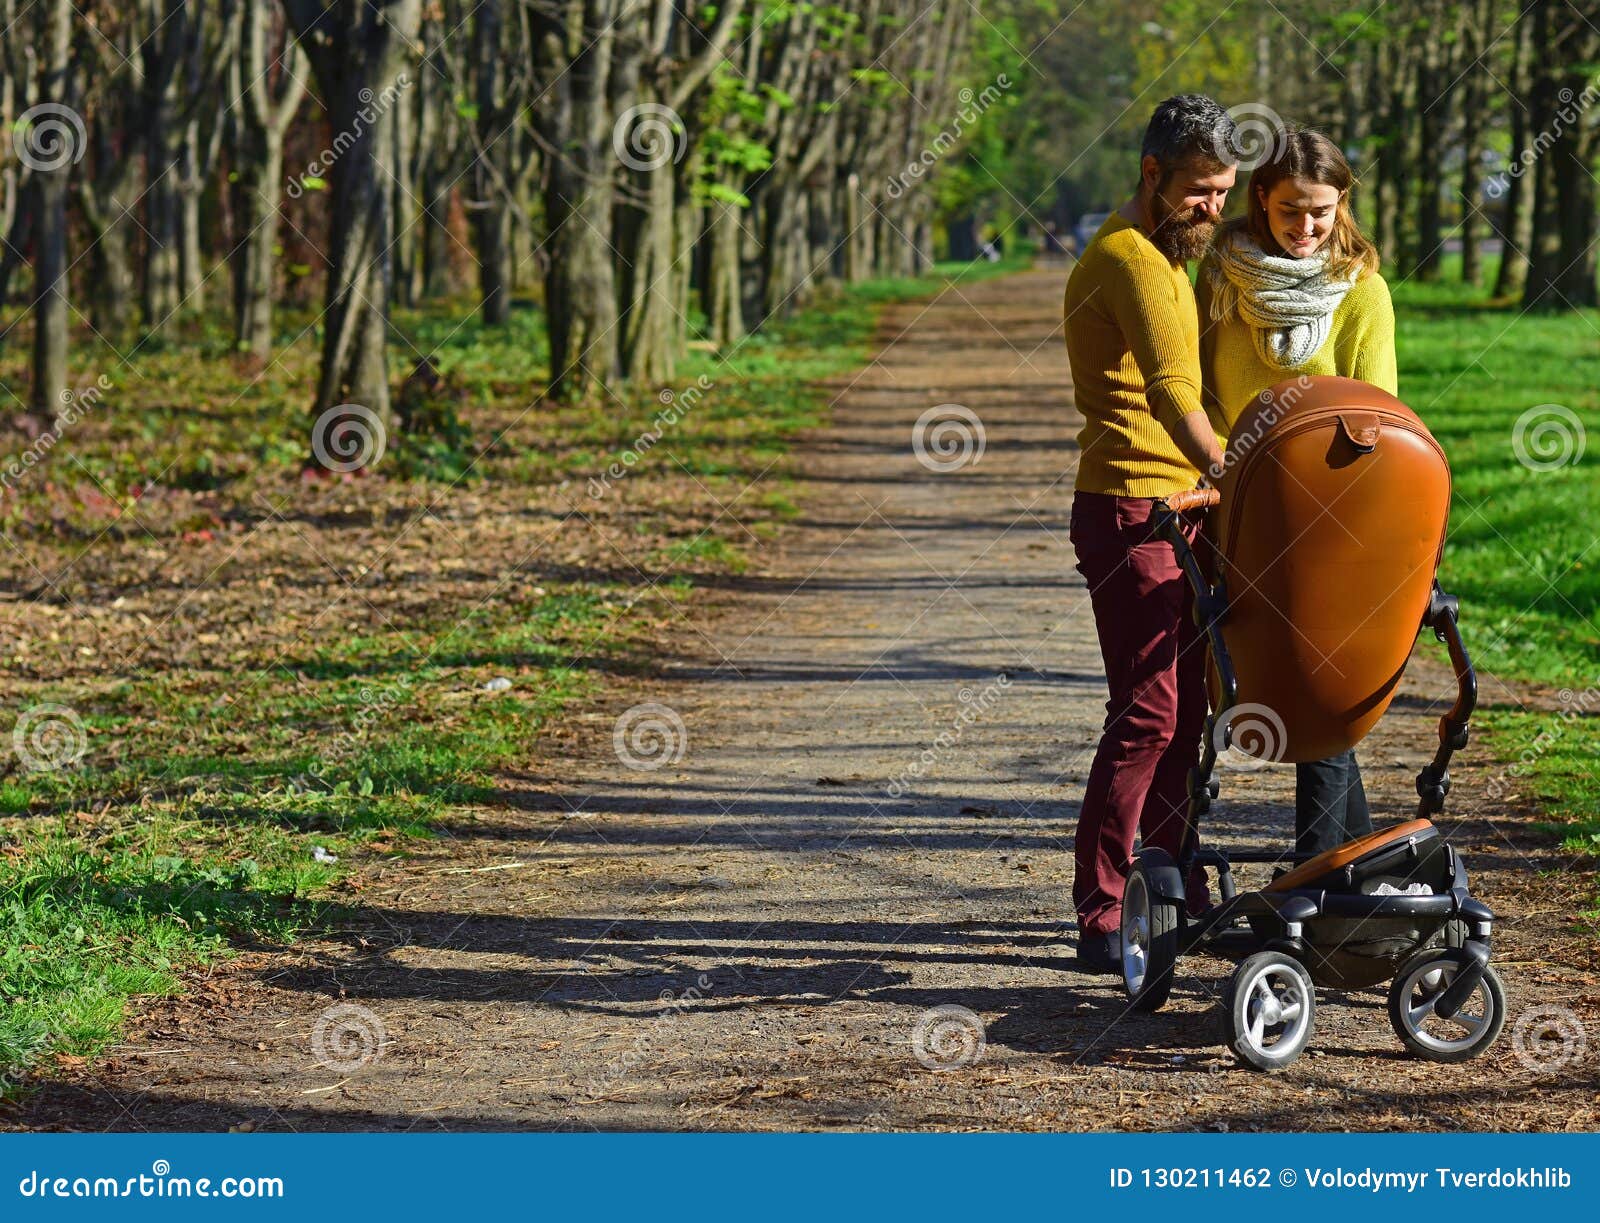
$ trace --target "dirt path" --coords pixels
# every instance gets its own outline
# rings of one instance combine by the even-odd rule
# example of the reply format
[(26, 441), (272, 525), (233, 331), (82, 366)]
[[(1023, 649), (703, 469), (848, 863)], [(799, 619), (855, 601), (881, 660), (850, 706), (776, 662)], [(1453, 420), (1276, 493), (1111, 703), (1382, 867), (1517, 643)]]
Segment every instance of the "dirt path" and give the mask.
[[(1600, 1125), (1594, 1053), (1553, 1075), (1517, 1053), (1511, 1030), (1529, 1007), (1556, 1005), (1575, 1012), (1600, 1044), (1594, 956), (1569, 921), (1584, 880), (1526, 827), (1532, 815), (1482, 797), (1496, 766), (1477, 745), (1461, 762), (1447, 826), (1501, 922), (1498, 944), (1513, 1020), (1491, 1054), (1460, 1068), (1402, 1058), (1378, 992), (1324, 996), (1312, 1054), (1274, 1078), (1237, 1069), (1218, 1043), (1217, 999), (1227, 964), (1186, 959), (1169, 1009), (1151, 1018), (1127, 1014), (1119, 982), (1071, 971), (1070, 832), (1105, 698), (1092, 621), (1066, 532), (1077, 426), (1057, 316), (1064, 272), (1057, 266), (970, 287), (886, 313), (877, 360), (839, 387), (833, 425), (804, 447), (803, 514), (729, 591), (721, 614), (675, 641), (678, 657), (653, 681), (629, 681), (506, 784), (506, 803), (409, 860), (367, 870), (359, 929), (281, 953), (249, 953), (140, 1017), (108, 1066), (36, 1096), (27, 1123), (66, 1128), (785, 1128), (789, 1127), (1593, 1129)], [(1362, 753), (1381, 822), (1411, 810), (1413, 775), (1452, 681), (1430, 657)], [(1226, 844), (1285, 844), (1292, 768), (1227, 773), (1212, 837)], [(979, 414), (987, 443), (978, 462), (938, 474), (912, 453), (912, 424), (927, 407), (953, 401)], [(612, 734), (620, 714), (648, 701), (683, 756), (652, 770), (621, 765)], [(936, 1029), (926, 1061), (960, 1054), (966, 1030), (939, 1028), (928, 1008), (955, 1005), (981, 1018), (984, 1049), (972, 1063), (937, 1072), (918, 1059), (915, 1035)], [(1514, 698), (1486, 679), (1486, 700)], [(645, 733), (627, 752), (661, 748)]]

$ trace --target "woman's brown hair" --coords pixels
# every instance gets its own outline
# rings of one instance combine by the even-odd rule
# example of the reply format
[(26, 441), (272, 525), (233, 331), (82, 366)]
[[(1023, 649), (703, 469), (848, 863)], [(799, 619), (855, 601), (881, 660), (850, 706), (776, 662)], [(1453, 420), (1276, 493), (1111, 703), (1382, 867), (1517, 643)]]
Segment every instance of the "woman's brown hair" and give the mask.
[(1335, 142), (1318, 131), (1301, 128), (1286, 128), (1280, 135), (1272, 156), (1254, 169), (1248, 183), (1246, 216), (1234, 223), (1250, 234), (1263, 251), (1273, 252), (1281, 249), (1270, 227), (1263, 199), (1284, 179), (1299, 178), (1336, 188), (1341, 193), (1328, 243), (1328, 274), (1338, 278), (1358, 278), (1378, 270), (1380, 259), (1375, 245), (1362, 233), (1351, 209), (1350, 193), (1358, 183), (1344, 155)]

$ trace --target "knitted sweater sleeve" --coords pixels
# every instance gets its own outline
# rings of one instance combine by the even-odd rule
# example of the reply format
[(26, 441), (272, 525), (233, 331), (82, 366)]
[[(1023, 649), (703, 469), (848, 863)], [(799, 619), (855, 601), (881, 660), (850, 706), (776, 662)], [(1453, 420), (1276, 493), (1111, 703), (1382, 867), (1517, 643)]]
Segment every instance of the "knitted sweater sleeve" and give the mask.
[(1352, 293), (1361, 292), (1350, 376), (1372, 384), (1392, 394), (1398, 394), (1397, 364), (1395, 342), (1395, 319), (1389, 290), (1381, 275), (1374, 273), (1365, 279)]
[(1153, 415), (1169, 433), (1175, 433), (1181, 420), (1191, 413), (1202, 409), (1197, 343), (1180, 310), (1177, 287), (1169, 269), (1158, 260), (1135, 257), (1117, 260), (1116, 272), (1105, 286), (1111, 311), (1138, 366)]
[(1200, 340), (1200, 365), (1202, 404), (1215, 427), (1220, 428), (1225, 419), (1215, 384), (1216, 325), (1210, 317), (1213, 294), (1209, 272), (1212, 266), (1211, 256), (1207, 256), (1200, 266), (1195, 284)]

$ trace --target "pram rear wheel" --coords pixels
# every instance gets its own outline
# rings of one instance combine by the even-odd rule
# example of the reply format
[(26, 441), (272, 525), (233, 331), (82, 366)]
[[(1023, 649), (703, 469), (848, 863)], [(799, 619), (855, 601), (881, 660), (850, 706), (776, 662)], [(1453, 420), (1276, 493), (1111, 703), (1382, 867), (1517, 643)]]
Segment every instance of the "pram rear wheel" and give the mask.
[(1172, 865), (1170, 857), (1158, 851), (1147, 851), (1133, 864), (1125, 882), (1121, 914), (1120, 951), (1125, 988), (1134, 1010), (1157, 1011), (1169, 998), (1177, 955), (1179, 913), (1177, 904), (1163, 898), (1152, 884), (1151, 871)]
[(1261, 951), (1243, 960), (1230, 978), (1223, 999), (1223, 1017), (1227, 1043), (1246, 1064), (1260, 1070), (1277, 1070), (1292, 1063), (1306, 1047), (1313, 1029), (1315, 1016), (1315, 993), (1312, 979), (1302, 963), (1280, 951)]
[(1408, 960), (1394, 979), (1387, 999), (1390, 1021), (1399, 1039), (1414, 1055), (1433, 1062), (1456, 1063), (1472, 1059), (1494, 1042), (1504, 1025), (1507, 1007), (1503, 986), (1491, 966), (1485, 966), (1482, 978), (1455, 1015), (1447, 1019), (1435, 1012), (1440, 999), (1463, 965), (1462, 952), (1435, 948), (1424, 950)]

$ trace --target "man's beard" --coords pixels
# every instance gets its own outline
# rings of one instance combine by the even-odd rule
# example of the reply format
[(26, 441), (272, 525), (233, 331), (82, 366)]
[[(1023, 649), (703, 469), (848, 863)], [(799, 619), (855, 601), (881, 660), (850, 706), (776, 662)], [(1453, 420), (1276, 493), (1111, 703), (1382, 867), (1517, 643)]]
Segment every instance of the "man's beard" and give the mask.
[[(1192, 219), (1192, 212), (1177, 213), (1169, 211), (1167, 215), (1149, 235), (1151, 243), (1171, 262), (1185, 262), (1201, 258), (1209, 246), (1217, 226), (1215, 222), (1208, 220), (1196, 223)], [(1162, 208), (1166, 207), (1159, 194), (1154, 202)]]

